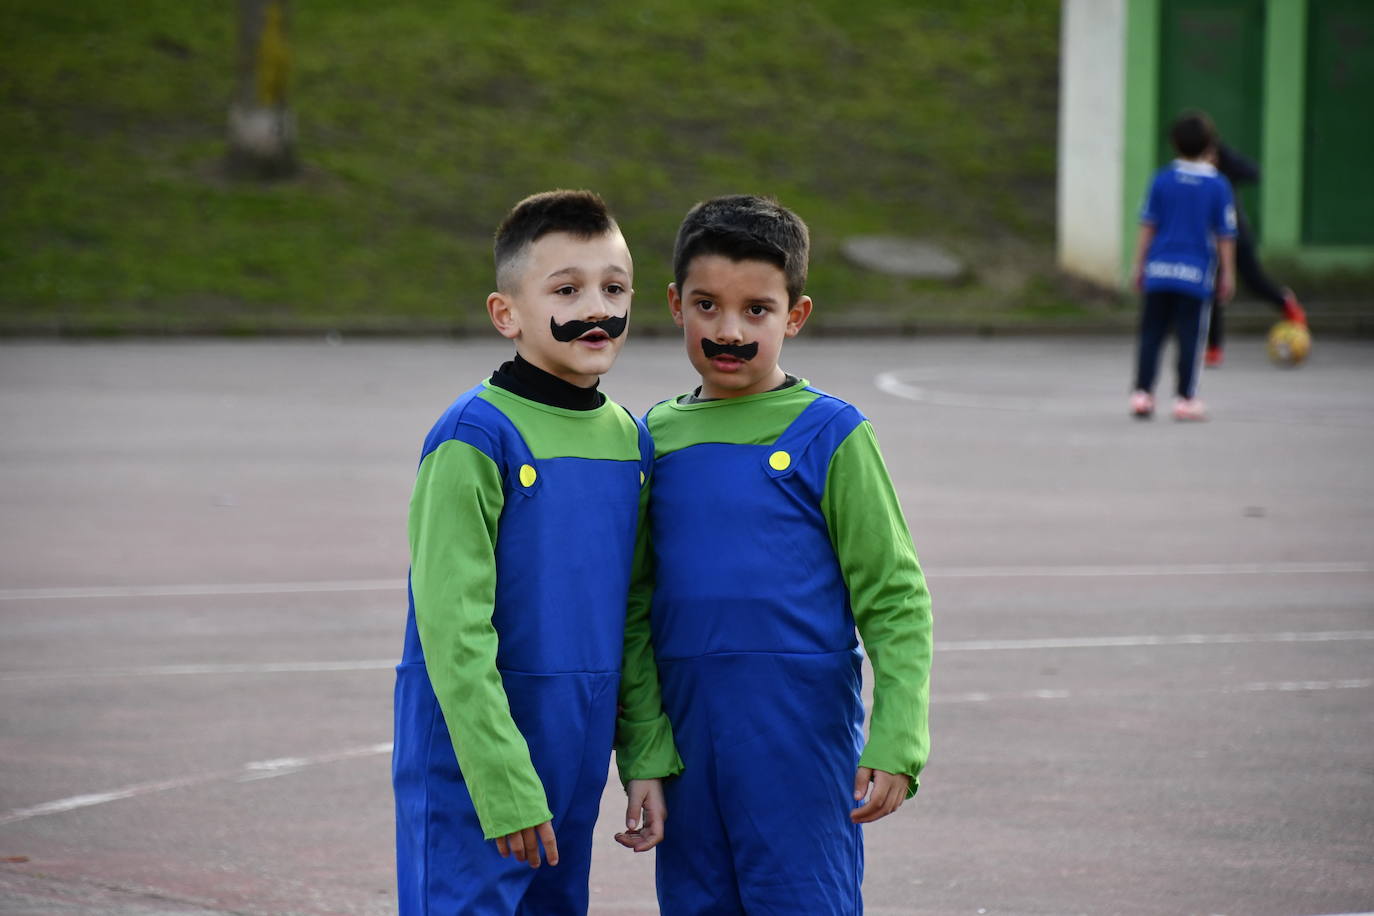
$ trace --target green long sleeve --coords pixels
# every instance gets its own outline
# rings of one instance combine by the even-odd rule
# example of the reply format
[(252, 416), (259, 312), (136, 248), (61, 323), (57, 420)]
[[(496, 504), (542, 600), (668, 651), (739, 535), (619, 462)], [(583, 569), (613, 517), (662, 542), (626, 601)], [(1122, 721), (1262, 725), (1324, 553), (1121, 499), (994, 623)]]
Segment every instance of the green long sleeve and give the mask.
[(525, 740), (513, 720), (496, 660), (498, 641), (492, 622), (496, 584), (495, 541), (504, 499), (500, 471), (490, 458), (466, 442), (450, 440), (439, 445), (421, 463), (410, 505), (409, 526), (415, 618), (428, 673), (485, 837), (491, 839), (548, 821), (552, 816)]
[(653, 564), (647, 513), (651, 481), (641, 489), (638, 528), (625, 628), (624, 655), (619, 696), (620, 711), (616, 731), (616, 762), (622, 784), (632, 779), (663, 778), (682, 772), (683, 765), (676, 749), (670, 723), (662, 707), (660, 683), (651, 640), (650, 614), (653, 590)]
[(929, 751), (928, 705), (932, 642), (932, 621), (930, 597), (899, 502), (870, 424), (866, 421), (855, 428), (833, 454), (821, 506), (847, 586), (858, 631), (874, 671), (873, 707), (868, 738), (859, 765), (892, 773), (907, 773), (912, 779), (910, 794), (914, 794)]

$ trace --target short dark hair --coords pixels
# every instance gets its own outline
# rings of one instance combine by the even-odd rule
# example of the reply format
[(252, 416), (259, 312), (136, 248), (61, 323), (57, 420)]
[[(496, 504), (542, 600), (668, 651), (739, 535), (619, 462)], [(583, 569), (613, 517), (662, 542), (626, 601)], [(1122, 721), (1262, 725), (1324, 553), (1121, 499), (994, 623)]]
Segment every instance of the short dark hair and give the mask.
[(554, 232), (565, 232), (578, 238), (590, 238), (610, 232), (618, 226), (604, 201), (592, 191), (559, 189), (531, 195), (518, 202), (504, 218), (495, 233), (493, 245), (497, 288), (505, 293), (511, 291), (518, 282), (517, 274), (521, 260), (529, 246), (545, 235)]
[(1218, 138), (1216, 129), (1208, 114), (1199, 110), (1188, 110), (1177, 116), (1170, 129), (1170, 141), (1180, 156), (1190, 159), (1196, 159), (1216, 143)]
[(681, 294), (690, 262), (698, 256), (714, 254), (722, 255), (735, 261), (762, 260), (778, 266), (784, 272), (790, 305), (796, 303), (804, 291), (808, 269), (810, 242), (808, 229), (804, 221), (773, 198), (753, 195), (730, 195), (699, 202), (688, 212), (679, 228), (675, 245), (673, 266), (675, 283)]

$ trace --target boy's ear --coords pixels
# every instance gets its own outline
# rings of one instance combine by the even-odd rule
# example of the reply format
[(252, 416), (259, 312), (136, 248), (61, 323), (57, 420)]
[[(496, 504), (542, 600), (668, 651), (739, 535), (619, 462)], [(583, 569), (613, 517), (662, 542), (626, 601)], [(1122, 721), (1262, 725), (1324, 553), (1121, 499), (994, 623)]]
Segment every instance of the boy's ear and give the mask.
[(677, 288), (675, 283), (670, 282), (667, 288), (667, 295), (669, 307), (675, 324), (679, 327), (684, 327), (684, 319), (682, 311), (682, 302)]
[(789, 308), (785, 336), (790, 337), (796, 336), (800, 331), (812, 312), (813, 302), (809, 296), (802, 296)]
[(505, 338), (514, 339), (519, 336), (520, 331), (518, 315), (514, 309), (512, 300), (507, 294), (497, 291), (490, 294), (487, 300), (487, 307), (491, 321), (498, 332)]

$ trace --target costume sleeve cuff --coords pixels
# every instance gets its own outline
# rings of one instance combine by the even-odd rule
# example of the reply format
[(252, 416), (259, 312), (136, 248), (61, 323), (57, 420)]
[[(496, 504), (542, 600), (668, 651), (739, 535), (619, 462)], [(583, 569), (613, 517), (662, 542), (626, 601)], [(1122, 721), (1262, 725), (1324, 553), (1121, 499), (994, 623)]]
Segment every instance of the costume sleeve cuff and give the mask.
[(674, 742), (670, 723), (665, 713), (652, 719), (633, 721), (618, 717), (616, 736), (616, 760), (621, 784), (626, 784), (632, 779), (663, 778), (681, 773), (683, 765)]
[(484, 767), (474, 766), (463, 776), (485, 839), (492, 839), (541, 824), (553, 818), (543, 786), (532, 764), (517, 765), (511, 761), (504, 761), (505, 765)]
[(479, 817), (485, 839), (491, 840), (553, 820), (552, 814), (545, 804), (536, 808), (532, 806), (524, 812), (510, 812), (491, 819)]
[(909, 779), (909, 785), (906, 797), (910, 798), (916, 796), (919, 786), (919, 774), (923, 768), (923, 764), (913, 761), (899, 763), (887, 756), (878, 754), (870, 754), (867, 749), (860, 757), (859, 766), (890, 773), (907, 775)]

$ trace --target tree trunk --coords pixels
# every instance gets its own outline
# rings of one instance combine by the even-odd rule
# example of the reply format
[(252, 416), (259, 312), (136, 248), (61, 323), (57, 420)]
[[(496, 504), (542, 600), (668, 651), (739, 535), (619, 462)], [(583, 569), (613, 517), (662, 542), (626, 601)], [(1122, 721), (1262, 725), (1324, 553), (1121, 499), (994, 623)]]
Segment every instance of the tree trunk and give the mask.
[(296, 174), (298, 167), (295, 155), (295, 122), (287, 103), (287, 88), (290, 60), (287, 39), (287, 0), (238, 0), (239, 28), (237, 78), (229, 113), (229, 145), (227, 168), (231, 176), (264, 180), (287, 178)]

